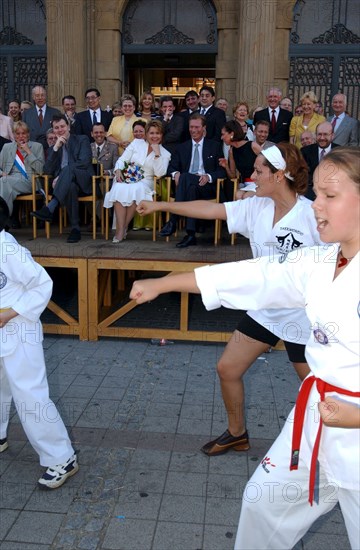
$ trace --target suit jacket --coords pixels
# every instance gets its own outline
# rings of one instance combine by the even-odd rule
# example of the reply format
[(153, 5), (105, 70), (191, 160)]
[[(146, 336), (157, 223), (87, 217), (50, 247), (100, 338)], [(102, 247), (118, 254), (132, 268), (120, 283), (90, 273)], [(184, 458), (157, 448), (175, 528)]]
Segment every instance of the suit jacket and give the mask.
[[(315, 200), (315, 195), (313, 191), (313, 175), (315, 170), (319, 163), (319, 150), (318, 152), (319, 147), (317, 143), (300, 148), (301, 153), (307, 164), (309, 169), (308, 184), (308, 189), (305, 196), (311, 200)], [(333, 143), (331, 145), (331, 149), (337, 147), (337, 144)]]
[[(223, 151), (220, 143), (216, 141), (205, 138), (203, 144), (202, 153), (204, 168), (205, 172), (210, 175), (214, 184), (216, 184), (217, 178), (226, 178), (226, 171), (219, 166), (219, 158), (223, 158)], [(189, 172), (192, 155), (192, 140), (189, 140), (179, 145), (171, 159), (168, 169), (168, 175), (170, 175), (174, 172), (181, 172), (179, 173)]]
[[(90, 144), (87, 136), (78, 136), (71, 133), (67, 143), (68, 159), (68, 165), (73, 171), (77, 180), (81, 181), (81, 188), (85, 193), (90, 194), (91, 192), (91, 181), (94, 174), (92, 163), (92, 156)], [(49, 150), (47, 159), (44, 168), (44, 173), (56, 177), (61, 173), (62, 147), (57, 151), (54, 151), (53, 146)]]
[(81, 127), (79, 119), (79, 114), (75, 112), (74, 114), (73, 121), (70, 121), (69, 117), (65, 114), (66, 117), (69, 122), (70, 126), (70, 133), (78, 135), (82, 134), (81, 133)]
[(205, 117), (206, 119), (206, 136), (208, 139), (212, 139), (221, 143), (221, 131), (223, 127), (226, 123), (226, 116), (224, 111), (214, 106), (211, 106), (206, 113)]
[(36, 106), (32, 108), (25, 110), (22, 114), (22, 120), (29, 126), (30, 132), (30, 140), (35, 141), (43, 145), (44, 149), (48, 149), (48, 145), (46, 139), (46, 134), (47, 130), (51, 127), (51, 122), (53, 115), (61, 115), (60, 111), (52, 107), (46, 106), (45, 114), (44, 116), (42, 125), (40, 127), (39, 119)]
[(109, 171), (112, 176), (116, 162), (119, 157), (118, 150), (118, 146), (114, 143), (109, 142), (106, 139), (104, 144), (99, 157), (97, 155), (97, 146), (95, 142), (91, 143), (92, 158), (96, 158), (99, 163), (103, 165), (104, 171)]
[[(44, 151), (43, 147), (40, 143), (29, 141), (28, 144), (32, 154), (24, 156), (24, 161), (25, 169), (31, 182), (31, 175), (37, 173), (42, 174), (45, 160), (44, 157)], [(5, 144), (0, 153), (0, 167), (1, 171), (7, 174), (11, 174), (14, 165), (17, 148), (17, 142), (11, 142), (6, 144)]]
[(13, 129), (12, 119), (11, 118), (0, 113), (0, 136), (4, 138), (9, 140), (14, 141)]
[(174, 114), (170, 121), (164, 121), (163, 117), (160, 119), (162, 123), (164, 132), (163, 136), (162, 145), (173, 155), (178, 145), (181, 141), (183, 131), (183, 127), (184, 123), (183, 118), (176, 114)]
[[(336, 130), (334, 140), (335, 143), (342, 146), (359, 146), (360, 142), (360, 124), (358, 120), (349, 116), (350, 115), (346, 115)], [(327, 119), (331, 123), (333, 119), (333, 115)]]
[[(292, 113), (284, 109), (280, 108), (279, 114), (276, 125), (275, 132), (273, 133), (270, 125), (268, 140), (275, 143), (279, 143), (283, 141), (289, 142), (289, 134), (290, 124), (293, 117)], [(254, 125), (258, 122), (263, 120), (268, 122), (271, 124), (268, 108), (262, 110), (255, 113), (253, 121)]]
[(0, 137), (0, 153), (3, 147), (6, 143), (11, 143), (11, 141), (10, 140), (5, 138), (1, 136)]
[[(89, 138), (90, 142), (94, 141), (91, 135), (92, 128), (93, 124), (92, 120), (91, 111), (90, 110), (86, 110), (81, 112), (77, 113), (77, 117), (79, 122), (79, 134), (85, 135)], [(106, 132), (109, 128), (114, 115), (110, 112), (104, 110), (101, 110), (101, 118), (100, 122), (104, 125)]]

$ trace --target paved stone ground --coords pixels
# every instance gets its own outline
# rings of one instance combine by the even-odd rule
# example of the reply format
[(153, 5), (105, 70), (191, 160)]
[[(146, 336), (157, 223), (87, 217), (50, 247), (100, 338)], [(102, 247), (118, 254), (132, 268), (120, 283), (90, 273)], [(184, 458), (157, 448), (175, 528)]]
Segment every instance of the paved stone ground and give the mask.
[[(219, 435), (225, 428), (225, 416), (214, 366), (224, 346), (215, 344), (183, 343), (158, 347), (144, 341), (104, 339), (98, 342), (81, 342), (75, 338), (47, 336), (44, 342), (51, 393), (69, 429), (79, 456), (81, 470), (60, 489), (49, 492), (39, 490), (35, 484), (41, 472), (36, 455), (27, 442), (15, 413), (9, 431), (10, 448), (0, 457), (0, 550), (121, 550), (227, 550), (233, 548), (243, 488), (247, 480), (278, 433), (295, 400), (298, 382), (284, 351), (274, 351), (258, 360), (246, 375), (247, 405), (247, 424), (251, 438), (251, 451), (239, 454), (232, 452), (224, 456), (210, 459), (200, 453), (198, 448), (212, 436)], [(340, 509), (336, 509), (320, 520), (297, 546), (295, 550), (347, 550), (349, 546)]]

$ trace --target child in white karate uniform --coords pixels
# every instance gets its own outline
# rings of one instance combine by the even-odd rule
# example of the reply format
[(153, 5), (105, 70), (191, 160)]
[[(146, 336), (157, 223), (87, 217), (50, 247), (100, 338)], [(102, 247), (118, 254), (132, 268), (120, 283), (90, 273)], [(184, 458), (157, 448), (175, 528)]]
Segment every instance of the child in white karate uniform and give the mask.
[(54, 404), (50, 399), (42, 343), (43, 335), (40, 317), (52, 294), (52, 281), (44, 269), (32, 259), (31, 254), (16, 241), (14, 237), (4, 230), (8, 218), (9, 212), (6, 202), (0, 197), (0, 388), (0, 453), (8, 449), (7, 431), (10, 413), (10, 406), (13, 398), (22, 425), (30, 443), (39, 456), (41, 465), (48, 468), (39, 480), (40, 487), (53, 489), (61, 486), (67, 479), (78, 471), (77, 459), (64, 424)]
[(315, 172), (314, 187), (317, 197), (313, 205), (318, 231), (323, 242), (340, 244), (323, 247), (302, 248), (290, 253), (286, 259), (267, 258), (200, 268), (193, 273), (174, 275), (163, 278), (135, 282), (130, 296), (140, 303), (152, 300), (161, 293), (175, 291), (200, 293), (207, 310), (223, 306), (233, 308), (305, 308), (313, 332), (306, 346), (306, 356), (311, 372), (301, 386), (297, 403), (279, 436), (260, 464), (244, 490), (241, 514), (235, 545), (236, 550), (288, 549), (294, 547), (318, 518), (333, 508), (339, 501), (351, 545), (354, 550), (359, 548), (360, 468), (360, 400), (359, 351), (360, 317), (360, 291), (359, 282), (360, 260), (360, 191), (359, 148), (339, 148), (325, 157)]

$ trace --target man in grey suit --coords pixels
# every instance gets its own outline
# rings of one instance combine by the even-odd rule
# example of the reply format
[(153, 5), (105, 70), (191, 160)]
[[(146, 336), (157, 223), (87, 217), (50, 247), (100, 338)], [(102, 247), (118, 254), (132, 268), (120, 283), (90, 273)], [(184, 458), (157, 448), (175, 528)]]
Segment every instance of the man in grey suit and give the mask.
[(347, 97), (343, 94), (339, 93), (332, 98), (332, 105), (333, 115), (327, 119), (332, 125), (334, 133), (334, 143), (341, 146), (358, 146), (360, 137), (360, 122), (346, 114)]
[(22, 120), (14, 124), (14, 133), (15, 141), (4, 145), (0, 154), (0, 196), (6, 201), (11, 215), (13, 208), (13, 202), (19, 194), (24, 194), (31, 193), (32, 187), (32, 175), (37, 173), (41, 174), (44, 166), (44, 151), (42, 145), (35, 142), (29, 141), (29, 131), (28, 127)]
[(50, 150), (44, 168), (44, 172), (54, 176), (53, 185), (53, 196), (49, 204), (30, 214), (43, 221), (51, 222), (56, 208), (60, 205), (66, 206), (72, 228), (67, 240), (68, 243), (77, 243), (81, 238), (79, 219), (79, 210), (78, 195), (90, 195), (92, 191), (92, 177), (93, 173), (91, 149), (89, 139), (85, 136), (70, 134), (69, 120), (64, 115), (56, 115), (53, 119), (53, 130), (57, 137), (56, 143)]
[(46, 137), (46, 131), (50, 128), (53, 115), (59, 115), (60, 111), (47, 105), (47, 96), (45, 88), (41, 86), (35, 86), (32, 91), (32, 98), (35, 106), (22, 112), (22, 120), (28, 125), (30, 132), (30, 139), (43, 145), (44, 149), (48, 148)]

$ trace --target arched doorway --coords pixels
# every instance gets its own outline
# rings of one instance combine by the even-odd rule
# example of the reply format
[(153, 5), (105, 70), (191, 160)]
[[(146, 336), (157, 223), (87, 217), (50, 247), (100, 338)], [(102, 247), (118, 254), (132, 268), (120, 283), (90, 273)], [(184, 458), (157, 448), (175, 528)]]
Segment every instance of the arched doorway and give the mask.
[(156, 96), (170, 94), (175, 98), (181, 98), (189, 88), (198, 89), (205, 82), (215, 85), (215, 62), (217, 51), (217, 24), (216, 11), (211, 0), (129, 0), (123, 16), (122, 51), (123, 81), (126, 89), (138, 96), (146, 89), (151, 89)]

